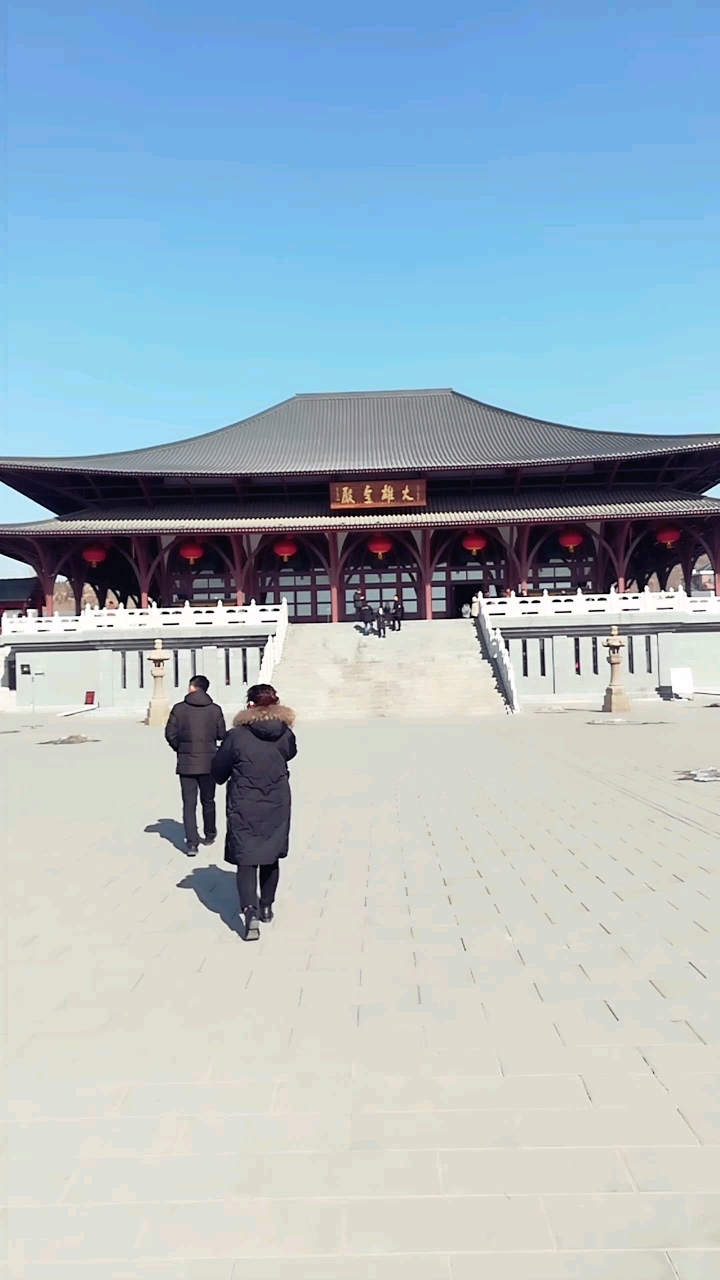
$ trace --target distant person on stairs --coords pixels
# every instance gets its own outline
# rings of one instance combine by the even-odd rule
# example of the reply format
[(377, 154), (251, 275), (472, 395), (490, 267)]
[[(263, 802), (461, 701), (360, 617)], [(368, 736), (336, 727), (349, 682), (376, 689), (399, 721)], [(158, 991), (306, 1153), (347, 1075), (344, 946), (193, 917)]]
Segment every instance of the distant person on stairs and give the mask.
[(392, 629), (400, 632), (402, 622), (404, 615), (404, 607), (402, 601), (398, 592), (396, 592), (390, 606), (392, 621)]
[(363, 626), (363, 634), (368, 637), (371, 634), (374, 615), (372, 607), (365, 599), (361, 607), (360, 615)]
[(183, 816), (188, 856), (196, 856), (200, 841), (197, 823), (197, 799), (199, 790), (202, 808), (205, 843), (211, 845), (217, 836), (215, 794), (215, 784), (210, 772), (210, 766), (219, 742), (225, 737), (226, 727), (222, 710), (208, 694), (209, 680), (204, 675), (196, 675), (191, 678), (185, 700), (172, 707), (165, 729), (166, 740), (177, 756), (176, 771), (180, 778), (183, 806)]
[(378, 638), (385, 638), (386, 634), (387, 615), (385, 607), (381, 601), (376, 612), (376, 627)]
[(362, 620), (362, 608), (365, 603), (365, 596), (363, 591), (359, 588), (355, 590), (353, 597), (353, 601), (356, 618), (358, 622)]
[(273, 919), (273, 906), (279, 878), (279, 860), (288, 854), (291, 807), (291, 797), (287, 764), (298, 752), (292, 728), (296, 715), (291, 709), (280, 705), (276, 690), (268, 684), (258, 684), (247, 690), (247, 710), (239, 712), (212, 763), (212, 776), (218, 784), (228, 783), (226, 802), (227, 824), (225, 860), (235, 866), (240, 906), (240, 923), (244, 939), (251, 942), (259, 938), (258, 920), (266, 924)]

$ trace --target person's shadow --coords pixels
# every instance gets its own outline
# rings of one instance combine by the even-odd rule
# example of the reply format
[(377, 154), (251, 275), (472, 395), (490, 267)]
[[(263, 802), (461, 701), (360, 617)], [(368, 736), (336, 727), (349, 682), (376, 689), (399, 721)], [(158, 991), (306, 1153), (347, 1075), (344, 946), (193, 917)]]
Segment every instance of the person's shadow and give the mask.
[(186, 850), (184, 825), (174, 819), (168, 818), (159, 818), (156, 823), (148, 825), (143, 829), (147, 833), (156, 833), (169, 842), (177, 849), (183, 852)]
[(240, 932), (238, 913), (239, 909), (235, 874), (231, 871), (227, 871), (215, 865), (193, 867), (191, 872), (178, 883), (177, 888), (193, 890), (204, 907), (219, 915), (225, 925), (236, 934)]

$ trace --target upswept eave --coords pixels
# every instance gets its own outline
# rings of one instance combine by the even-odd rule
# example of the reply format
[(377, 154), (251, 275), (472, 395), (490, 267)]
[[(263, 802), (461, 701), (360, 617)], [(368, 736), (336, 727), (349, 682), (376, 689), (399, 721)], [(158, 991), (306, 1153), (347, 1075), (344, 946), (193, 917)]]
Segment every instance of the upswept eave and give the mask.
[(404, 470), (442, 473), (453, 470), (510, 467), (537, 467), (695, 453), (704, 450), (720, 450), (720, 434), (656, 435), (591, 430), (539, 419), (490, 405), (446, 388), (415, 391), (340, 393), (298, 395), (224, 428), (178, 441), (129, 451), (68, 458), (1, 457), (0, 474), (45, 472), (151, 476), (313, 476), (373, 474)]

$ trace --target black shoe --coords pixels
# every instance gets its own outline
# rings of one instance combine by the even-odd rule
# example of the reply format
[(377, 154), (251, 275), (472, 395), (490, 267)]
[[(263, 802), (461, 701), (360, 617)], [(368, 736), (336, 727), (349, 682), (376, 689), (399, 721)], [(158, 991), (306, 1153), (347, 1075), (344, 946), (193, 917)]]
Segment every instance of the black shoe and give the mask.
[(270, 923), (273, 919), (273, 911), (271, 905), (263, 905), (261, 904), (259, 908), (259, 918), (262, 923)]
[(186, 850), (187, 856), (192, 857), (196, 856), (199, 850), (199, 846), (197, 844), (187, 843)]
[(210, 836), (205, 836), (203, 840), (203, 844), (207, 846), (213, 845), (217, 837), (215, 834)]
[(246, 907), (241, 910), (239, 914), (242, 935), (245, 941), (255, 941), (259, 939), (260, 935), (257, 912), (255, 908), (251, 907)]

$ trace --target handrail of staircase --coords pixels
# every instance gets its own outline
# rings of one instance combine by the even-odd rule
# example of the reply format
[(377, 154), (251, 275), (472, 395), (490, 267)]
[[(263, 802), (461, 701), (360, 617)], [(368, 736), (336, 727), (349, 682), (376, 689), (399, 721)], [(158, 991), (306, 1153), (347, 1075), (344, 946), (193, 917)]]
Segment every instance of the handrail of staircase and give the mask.
[(518, 695), (513, 666), (501, 632), (492, 626), (485, 600), (478, 592), (476, 622), (489, 656), (495, 667), (509, 711), (514, 714), (519, 713), (521, 709)]
[(287, 599), (283, 597), (277, 616), (276, 632), (269, 635), (265, 645), (258, 675), (258, 683), (270, 683), (275, 669), (281, 660), (288, 627), (288, 610)]

